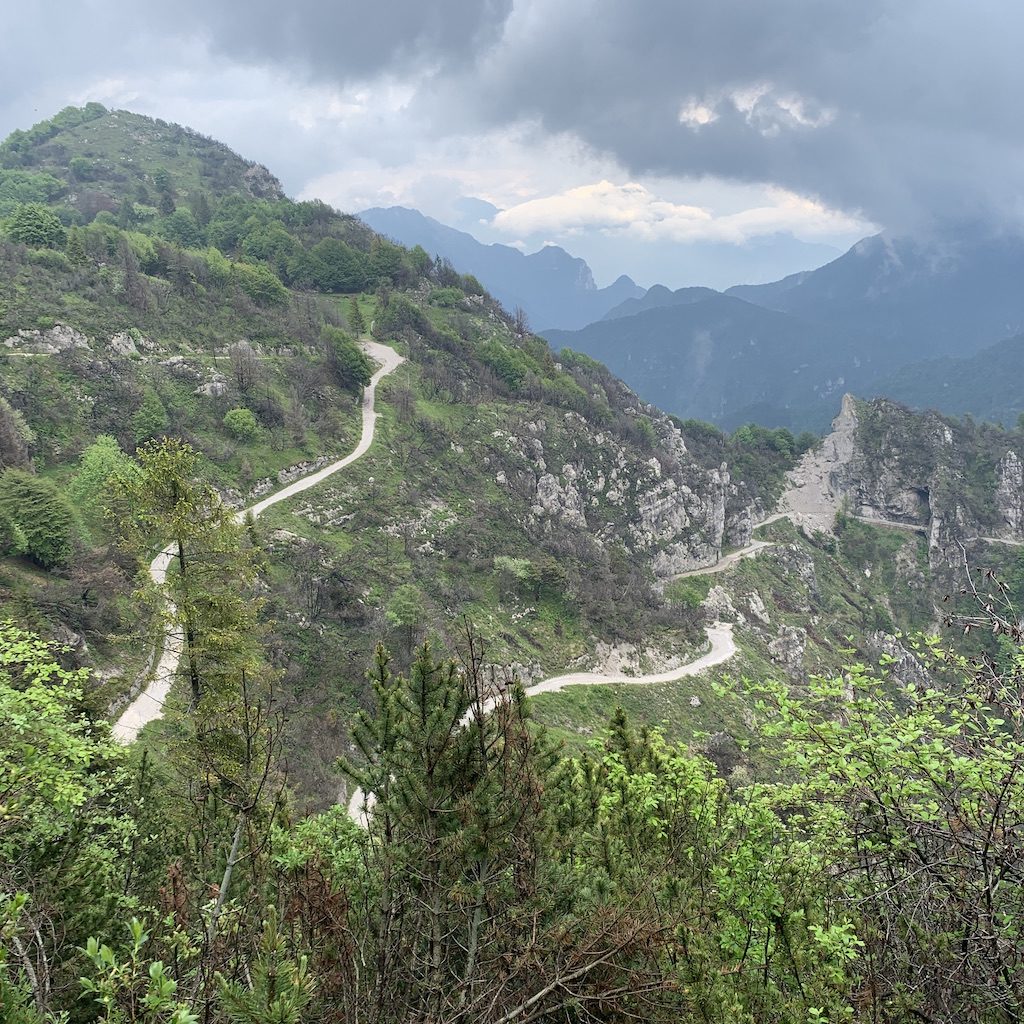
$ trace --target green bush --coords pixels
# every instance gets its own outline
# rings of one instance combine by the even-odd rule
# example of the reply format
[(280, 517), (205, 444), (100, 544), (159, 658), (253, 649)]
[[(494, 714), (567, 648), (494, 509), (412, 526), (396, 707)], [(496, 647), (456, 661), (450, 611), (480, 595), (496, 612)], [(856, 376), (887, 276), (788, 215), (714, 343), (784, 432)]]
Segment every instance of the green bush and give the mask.
[(454, 287), (445, 287), (443, 288), (436, 288), (432, 290), (429, 296), (429, 300), (430, 304), (444, 308), (457, 308), (462, 305), (465, 298), (464, 292)]
[(246, 408), (237, 407), (229, 410), (223, 418), (223, 426), (238, 440), (244, 442), (250, 441), (257, 435), (259, 428), (256, 418), (252, 411)]
[(234, 269), (240, 287), (257, 305), (267, 307), (280, 307), (288, 304), (289, 293), (277, 276), (267, 266), (238, 263)]
[(25, 203), (17, 207), (9, 222), (8, 233), (11, 239), (17, 243), (39, 248), (60, 248), (64, 243), (66, 236), (65, 230), (58, 217), (47, 207), (40, 203)]
[(165, 408), (159, 396), (153, 388), (147, 388), (140, 406), (133, 417), (132, 422), (133, 433), (136, 444), (140, 445), (161, 435), (166, 431), (169, 425), (169, 418)]
[(7, 543), (14, 546), (5, 553), (23, 553), (43, 567), (48, 568), (65, 563), (71, 554), (72, 530), (72, 513), (64, 497), (51, 481), (37, 477), (19, 469), (9, 469), (0, 474), (0, 522), (6, 522), (7, 528), (0, 532), (6, 534)]
[(372, 368), (369, 360), (360, 347), (341, 329), (326, 325), (321, 331), (328, 365), (335, 380), (339, 385), (347, 390), (357, 392), (369, 383), (372, 376)]

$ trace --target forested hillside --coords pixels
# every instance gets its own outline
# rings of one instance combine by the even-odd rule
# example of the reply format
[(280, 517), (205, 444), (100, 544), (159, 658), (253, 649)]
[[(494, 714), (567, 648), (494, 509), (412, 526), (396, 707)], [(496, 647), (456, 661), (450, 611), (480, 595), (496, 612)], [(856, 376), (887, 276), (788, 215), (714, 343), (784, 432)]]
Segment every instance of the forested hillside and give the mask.
[(1022, 1015), (1019, 863), (1021, 634), (1015, 610), (1024, 598), (1024, 441), (1021, 434), (848, 398), (826, 438), (745, 424), (732, 431), (660, 413), (588, 355), (553, 351), (471, 277), (421, 249), (405, 249), (322, 203), (290, 201), (267, 170), (186, 129), (92, 104), (68, 110), (0, 144), (0, 1020), (31, 1024), (103, 1020), (118, 1024), (598, 1021), (1014, 1021)]

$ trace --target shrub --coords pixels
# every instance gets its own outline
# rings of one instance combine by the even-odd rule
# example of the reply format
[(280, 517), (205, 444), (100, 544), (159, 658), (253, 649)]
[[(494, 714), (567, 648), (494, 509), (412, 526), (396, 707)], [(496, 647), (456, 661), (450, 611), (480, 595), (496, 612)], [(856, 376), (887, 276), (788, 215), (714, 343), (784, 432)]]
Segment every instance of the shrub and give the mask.
[(63, 245), (66, 237), (65, 230), (58, 217), (47, 207), (40, 203), (26, 203), (18, 206), (10, 220), (8, 233), (13, 241), (29, 246), (41, 248), (58, 248)]
[(430, 304), (445, 308), (457, 308), (461, 306), (465, 297), (464, 293), (457, 288), (453, 287), (434, 288), (430, 294), (429, 299)]
[(229, 410), (223, 418), (223, 425), (239, 441), (246, 442), (252, 440), (258, 432), (259, 428), (256, 418), (252, 411), (246, 408), (237, 407)]
[(46, 569), (65, 563), (71, 554), (72, 514), (66, 500), (53, 483), (18, 469), (9, 469), (0, 474), (0, 520), (7, 523), (8, 544), (14, 539), (26, 555)]
[(163, 434), (169, 425), (169, 419), (165, 408), (158, 394), (152, 388), (148, 388), (145, 393), (141, 405), (134, 415), (132, 421), (133, 433), (136, 444), (140, 445)]
[(239, 286), (259, 306), (270, 307), (287, 305), (289, 292), (275, 274), (267, 266), (239, 263), (234, 266)]
[(351, 391), (357, 391), (369, 383), (372, 375), (371, 365), (367, 357), (354, 341), (342, 330), (326, 325), (322, 331), (322, 338), (329, 367), (334, 378), (341, 387)]

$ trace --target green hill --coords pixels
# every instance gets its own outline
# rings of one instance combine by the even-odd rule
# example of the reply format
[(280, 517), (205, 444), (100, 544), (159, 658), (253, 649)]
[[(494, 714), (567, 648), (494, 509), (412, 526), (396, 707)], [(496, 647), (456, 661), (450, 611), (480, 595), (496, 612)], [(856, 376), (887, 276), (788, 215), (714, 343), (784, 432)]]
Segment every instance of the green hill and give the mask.
[(193, 209), (205, 194), (208, 199), (236, 195), (248, 198), (275, 200), (284, 198), (280, 183), (266, 168), (238, 156), (226, 146), (184, 127), (121, 110), (110, 111), (95, 102), (81, 108), (70, 107), (24, 131), (15, 131), (0, 146), (0, 216), (10, 212), (15, 201), (56, 201), (65, 221), (87, 222), (102, 211), (117, 214), (124, 220), (154, 216), (180, 204)]
[[(228, 153), (194, 133), (143, 118), (88, 109), (69, 112), (3, 144), (11, 175), (50, 175), (64, 184), (51, 195), (10, 206), (0, 247), (0, 273), (7, 284), (0, 304), (0, 465), (34, 473), (67, 497), (80, 493), (81, 460), (103, 436), (130, 454), (139, 442), (166, 433), (183, 438), (198, 451), (200, 471), (229, 501), (240, 505), (351, 449), (358, 435), (358, 374), (351, 373), (357, 338), (367, 330), (408, 356), (400, 372), (384, 381), (379, 434), (366, 458), (292, 506), (278, 506), (260, 525), (271, 589), (271, 637), (288, 684), (294, 733), (297, 769), (308, 791), (324, 792), (329, 751), (344, 742), (349, 716), (367, 696), (362, 674), (378, 638), (390, 639), (407, 658), (410, 638), (392, 601), (398, 590), (417, 612), (416, 635), (453, 640), (466, 613), (478, 624), (493, 662), (518, 664), (525, 676), (589, 660), (595, 643), (641, 643), (670, 655), (702, 641), (700, 610), (664, 603), (654, 575), (714, 562), (725, 544), (741, 542), (759, 500), (769, 504), (795, 451), (759, 435), (734, 446), (680, 429), (585, 355), (556, 358), (543, 340), (523, 333), (472, 277), (380, 238), (362, 224), (319, 203), (252, 197), (245, 190), (247, 164), (239, 158), (233, 180), (204, 171), (210, 152)], [(95, 704), (102, 714), (146, 666), (150, 617), (128, 601), (135, 569), (117, 552), (98, 496), (72, 509), (68, 557), (44, 567), (16, 542), (26, 524), (14, 516), (7, 529), (0, 587), (5, 607), (50, 635), (70, 637), (80, 660), (99, 670)], [(88, 151), (96, 166), (133, 168), (101, 179), (117, 209), (93, 212), (75, 203), (70, 162)], [(170, 180), (177, 206), (169, 213), (128, 200), (133, 186), (161, 189)], [(736, 456), (751, 472), (734, 482), (722, 460)]]

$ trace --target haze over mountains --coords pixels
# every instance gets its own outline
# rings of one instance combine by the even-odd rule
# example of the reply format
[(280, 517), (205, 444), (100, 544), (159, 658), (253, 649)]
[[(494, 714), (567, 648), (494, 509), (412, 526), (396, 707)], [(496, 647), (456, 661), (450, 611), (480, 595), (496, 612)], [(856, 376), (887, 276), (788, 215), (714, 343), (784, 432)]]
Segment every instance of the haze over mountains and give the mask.
[(624, 274), (606, 288), (597, 288), (588, 264), (557, 246), (548, 246), (528, 255), (513, 247), (500, 244), (483, 244), (471, 235), (447, 226), (415, 210), (394, 207), (364, 210), (359, 215), (374, 230), (407, 246), (421, 245), (430, 254), (443, 256), (464, 272), (472, 272), (510, 312), (517, 306), (524, 309), (534, 327), (576, 329), (600, 318), (610, 308), (628, 299), (643, 296), (644, 290)]
[(870, 236), (827, 265), (763, 285), (738, 285), (721, 292), (705, 287), (642, 289), (624, 275), (606, 289), (597, 289), (586, 263), (553, 246), (528, 256), (508, 246), (488, 245), (412, 210), (370, 210), (361, 215), (375, 230), (449, 258), (459, 271), (475, 273), (507, 306), (522, 306), (553, 345), (575, 349), (602, 361), (647, 400), (679, 416), (703, 418), (729, 429), (748, 421), (794, 429), (823, 429), (834, 415), (842, 392), (895, 397), (917, 406), (1004, 420), (1013, 419), (1024, 407), (1024, 398), (1006, 379), (1007, 360), (1020, 363), (1024, 341), (1015, 337), (1024, 331), (1024, 246), (1018, 238), (962, 231), (955, 241)]

